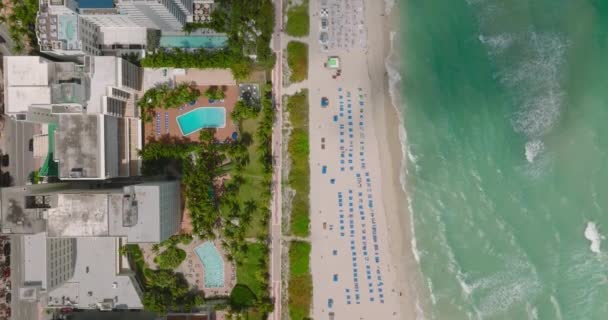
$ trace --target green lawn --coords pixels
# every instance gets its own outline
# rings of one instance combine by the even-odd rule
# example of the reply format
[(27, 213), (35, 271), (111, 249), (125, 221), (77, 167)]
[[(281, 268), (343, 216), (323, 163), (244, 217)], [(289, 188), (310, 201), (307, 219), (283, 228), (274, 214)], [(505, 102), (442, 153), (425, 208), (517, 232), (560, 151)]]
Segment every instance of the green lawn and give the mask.
[(310, 260), (310, 254), (311, 248), (310, 243), (298, 241), (291, 241), (289, 249), (289, 279), (288, 290), (289, 312), (291, 320), (302, 320), (308, 318), (311, 304), (312, 292), (312, 279), (309, 266)]
[(302, 4), (297, 6), (293, 6), (288, 10), (287, 15), (286, 33), (291, 36), (296, 37), (304, 37), (309, 35), (310, 21), (308, 11), (308, 0), (304, 0)]
[(288, 149), (292, 164), (288, 179), (289, 186), (297, 192), (293, 199), (291, 217), (291, 233), (296, 236), (306, 237), (309, 233), (309, 204), (310, 182), (309, 162), (308, 115), (308, 96), (307, 91), (303, 91), (290, 97), (287, 104), (287, 108), (289, 112), (291, 124), (293, 128), (288, 145)]
[(297, 41), (290, 41), (287, 46), (288, 65), (291, 71), (290, 80), (293, 83), (300, 82), (307, 79), (308, 67), (308, 47), (305, 43)]
[[(244, 120), (242, 124), (242, 131), (251, 134), (253, 142), (248, 148), (250, 160), (248, 165), (242, 170), (242, 175), (245, 179), (244, 183), (240, 186), (238, 199), (242, 209), (246, 201), (250, 200), (254, 200), (258, 201), (258, 205), (258, 209), (252, 218), (251, 222), (246, 231), (246, 237), (254, 238), (261, 234), (264, 234), (266, 226), (261, 225), (263, 217), (267, 212), (263, 209), (268, 204), (264, 202), (259, 202), (259, 197), (263, 179), (263, 167), (258, 158), (257, 141), (256, 143), (255, 132), (259, 123), (259, 119), (252, 119)], [(233, 169), (232, 164), (221, 169), (229, 171)], [(222, 210), (227, 210), (227, 207), (222, 207)]]
[(261, 296), (262, 291), (267, 289), (263, 287), (263, 283), (258, 280), (256, 275), (260, 269), (260, 260), (264, 258), (264, 244), (251, 243), (247, 245), (248, 247), (247, 252), (240, 257), (237, 258), (241, 264), (237, 266), (237, 284), (241, 284), (250, 288), (257, 297)]

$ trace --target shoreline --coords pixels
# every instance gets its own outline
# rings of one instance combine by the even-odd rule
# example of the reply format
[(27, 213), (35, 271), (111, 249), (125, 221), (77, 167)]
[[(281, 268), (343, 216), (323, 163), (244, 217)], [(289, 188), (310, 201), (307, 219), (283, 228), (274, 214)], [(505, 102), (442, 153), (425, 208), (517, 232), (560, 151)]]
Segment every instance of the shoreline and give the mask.
[[(394, 98), (391, 93), (391, 81), (389, 68), (390, 60), (395, 55), (399, 56), (400, 49), (392, 38), (399, 29), (399, 3), (394, 3), (387, 15), (386, 4), (383, 0), (380, 7), (386, 18), (380, 25), (383, 40), (382, 49), (382, 67), (373, 67), (378, 61), (370, 61), (373, 55), (367, 55), (372, 83), (382, 83), (381, 97), (373, 97), (382, 108), (374, 108), (373, 115), (380, 154), (387, 154), (391, 156), (381, 158), (381, 174), (383, 178), (384, 189), (383, 198), (387, 221), (387, 228), (389, 235), (389, 248), (393, 265), (396, 270), (396, 279), (403, 293), (400, 297), (400, 303), (402, 319), (422, 319), (428, 310), (428, 300), (418, 259), (414, 251), (415, 247), (413, 213), (410, 206), (405, 174), (407, 162), (406, 140), (404, 122), (404, 113), (396, 103), (400, 103), (400, 88), (398, 83)], [(367, 0), (366, 4), (378, 5), (375, 0)], [(381, 75), (381, 80), (374, 82), (374, 75)]]
[[(312, 248), (310, 261), (313, 284), (312, 318), (322, 319), (333, 313), (337, 319), (395, 319), (412, 320), (421, 318), (424, 298), (418, 296), (424, 289), (419, 266), (412, 250), (412, 232), (407, 196), (402, 185), (402, 144), (400, 138), (401, 116), (391, 99), (386, 61), (390, 52), (390, 31), (396, 31), (397, 6), (387, 15), (385, 2), (374, 0), (349, 0), (350, 4), (363, 7), (363, 14), (340, 25), (340, 34), (351, 36), (343, 43), (321, 51), (318, 23), (320, 3), (315, 1), (310, 3), (311, 33), (307, 40), (309, 44), (309, 65), (307, 85), (309, 89), (310, 193), (310, 237)], [(325, 67), (327, 56), (339, 56), (342, 76), (332, 76), (333, 71)], [(350, 11), (337, 16), (336, 20), (356, 15), (358, 11)], [(340, 1), (331, 10), (356, 10), (352, 5), (349, 9), (338, 7), (345, 3)], [(321, 107), (318, 102), (323, 98), (329, 99), (329, 106)], [(362, 27), (366, 31), (363, 39), (357, 31)]]

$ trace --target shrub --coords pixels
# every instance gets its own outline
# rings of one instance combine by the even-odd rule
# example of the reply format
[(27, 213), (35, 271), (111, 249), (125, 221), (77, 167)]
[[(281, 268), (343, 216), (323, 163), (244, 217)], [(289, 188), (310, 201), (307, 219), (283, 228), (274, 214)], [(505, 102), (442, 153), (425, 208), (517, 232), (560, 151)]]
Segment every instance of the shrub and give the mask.
[(224, 90), (225, 89), (218, 86), (210, 86), (205, 93), (206, 97), (212, 100), (221, 100), (225, 98), (225, 94)]
[(310, 21), (308, 11), (308, 0), (305, 0), (301, 5), (293, 6), (288, 10), (287, 15), (286, 33), (291, 36), (296, 37), (304, 37), (309, 35)]
[(297, 41), (290, 41), (287, 46), (287, 55), (288, 65), (291, 71), (290, 80), (292, 82), (300, 82), (307, 79), (308, 67), (308, 48), (307, 44)]
[(237, 284), (233, 289), (230, 295), (230, 300), (229, 300), (231, 308), (238, 311), (247, 309), (255, 305), (256, 301), (256, 297), (252, 290), (248, 287), (241, 284)]
[(186, 256), (186, 252), (178, 247), (170, 246), (157, 256), (156, 256), (154, 260), (157, 265), (162, 269), (166, 269), (171, 270), (176, 268), (185, 260)]
[(308, 319), (312, 296), (312, 279), (309, 266), (310, 260), (310, 252), (311, 248), (309, 243), (298, 241), (291, 241), (289, 248), (289, 279), (288, 290), (289, 312), (291, 320), (303, 320)]
[(291, 232), (297, 236), (308, 236), (309, 232), (309, 209), (310, 177), (308, 155), (309, 157), (308, 122), (308, 98), (307, 91), (303, 91), (290, 97), (287, 104), (291, 124), (293, 129), (288, 142), (288, 150), (292, 165), (289, 173), (288, 180), (290, 187), (296, 191), (295, 195), (292, 202), (291, 223)]
[(187, 103), (197, 99), (200, 95), (200, 91), (191, 85), (184, 83), (180, 83), (175, 88), (171, 88), (167, 85), (163, 85), (147, 90), (138, 102), (138, 105), (141, 110), (141, 115), (144, 120), (151, 121), (152, 119), (151, 113), (154, 108), (161, 108), (166, 109), (173, 108), (177, 108)]

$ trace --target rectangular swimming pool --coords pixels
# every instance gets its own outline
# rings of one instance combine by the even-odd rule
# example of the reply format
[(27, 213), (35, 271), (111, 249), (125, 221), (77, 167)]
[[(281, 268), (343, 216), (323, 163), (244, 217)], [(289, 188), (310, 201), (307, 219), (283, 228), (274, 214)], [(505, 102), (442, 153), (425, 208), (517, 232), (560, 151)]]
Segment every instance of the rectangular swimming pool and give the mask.
[(224, 128), (226, 123), (226, 112), (224, 107), (199, 107), (177, 117), (178, 124), (183, 136), (187, 136), (204, 128)]
[(224, 36), (212, 35), (213, 36), (205, 35), (164, 35), (160, 37), (160, 47), (169, 48), (195, 48), (212, 49), (223, 48), (227, 46), (228, 37)]

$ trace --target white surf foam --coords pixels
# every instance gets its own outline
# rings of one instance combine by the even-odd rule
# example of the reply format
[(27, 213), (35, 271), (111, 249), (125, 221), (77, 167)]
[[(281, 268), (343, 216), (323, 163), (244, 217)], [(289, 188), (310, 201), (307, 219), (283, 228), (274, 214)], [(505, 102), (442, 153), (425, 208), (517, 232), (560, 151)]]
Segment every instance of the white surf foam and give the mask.
[(550, 297), (550, 301), (553, 306), (555, 313), (556, 318), (557, 320), (561, 320), (563, 319), (562, 316), (561, 309), (556, 299), (552, 294)]
[(478, 280), (472, 284), (474, 291), (479, 291), (479, 315), (483, 318), (490, 317), (508, 310), (513, 306), (532, 299), (538, 295), (541, 291), (542, 286), (539, 280), (534, 266), (527, 262), (525, 256), (508, 261), (504, 270)]
[(538, 320), (538, 312), (537, 308), (533, 306), (529, 303), (526, 303), (526, 311), (529, 320)]
[(521, 47), (522, 57), (520, 62), (512, 66), (505, 66), (499, 76), (503, 84), (510, 89), (512, 98), (519, 108), (515, 115), (512, 123), (515, 130), (532, 138), (537, 138), (549, 132), (557, 121), (559, 117), (563, 100), (564, 94), (560, 86), (561, 65), (563, 64), (567, 43), (557, 34), (541, 34), (534, 32), (530, 32), (522, 36)]
[(509, 47), (513, 43), (514, 39), (512, 35), (508, 34), (498, 34), (500, 35), (489, 36), (479, 35), (478, 40), (483, 44), (487, 46), (492, 54), (496, 54), (501, 52)]
[(427, 284), (430, 295), (431, 301), (433, 305), (436, 305), (437, 301), (433, 291), (433, 284), (431, 278), (427, 278)]
[(596, 225), (594, 222), (588, 222), (586, 227), (584, 233), (585, 238), (591, 242), (590, 246), (590, 250), (595, 253), (598, 254), (601, 252), (600, 247), (603, 236), (600, 234)]
[[(400, 183), (402, 189), (406, 195), (410, 221), (411, 237), (411, 248), (414, 259), (419, 265), (421, 256), (417, 246), (414, 223), (414, 216), (411, 197), (407, 193), (406, 183), (408, 158), (415, 165), (415, 158), (408, 149), (407, 140), (407, 133), (405, 127), (403, 115), (401, 109), (401, 103), (399, 94), (402, 79), (400, 74), (399, 57), (395, 49), (395, 40), (397, 33), (391, 30), (390, 35), (390, 48), (387, 56), (385, 59), (385, 66), (388, 76), (388, 89), (391, 102), (399, 118), (399, 126), (398, 131), (401, 148)], [(416, 293), (416, 319), (425, 319), (424, 310), (420, 303), (419, 297)], [(386, 6), (385, 8), (387, 16), (395, 4), (394, 0), (386, 0)], [(433, 304), (437, 301), (431, 289), (430, 294), (430, 298)]]
[(544, 145), (542, 141), (538, 139), (528, 141), (525, 146), (525, 154), (526, 158), (529, 163), (533, 163), (539, 154), (543, 151), (544, 147)]

